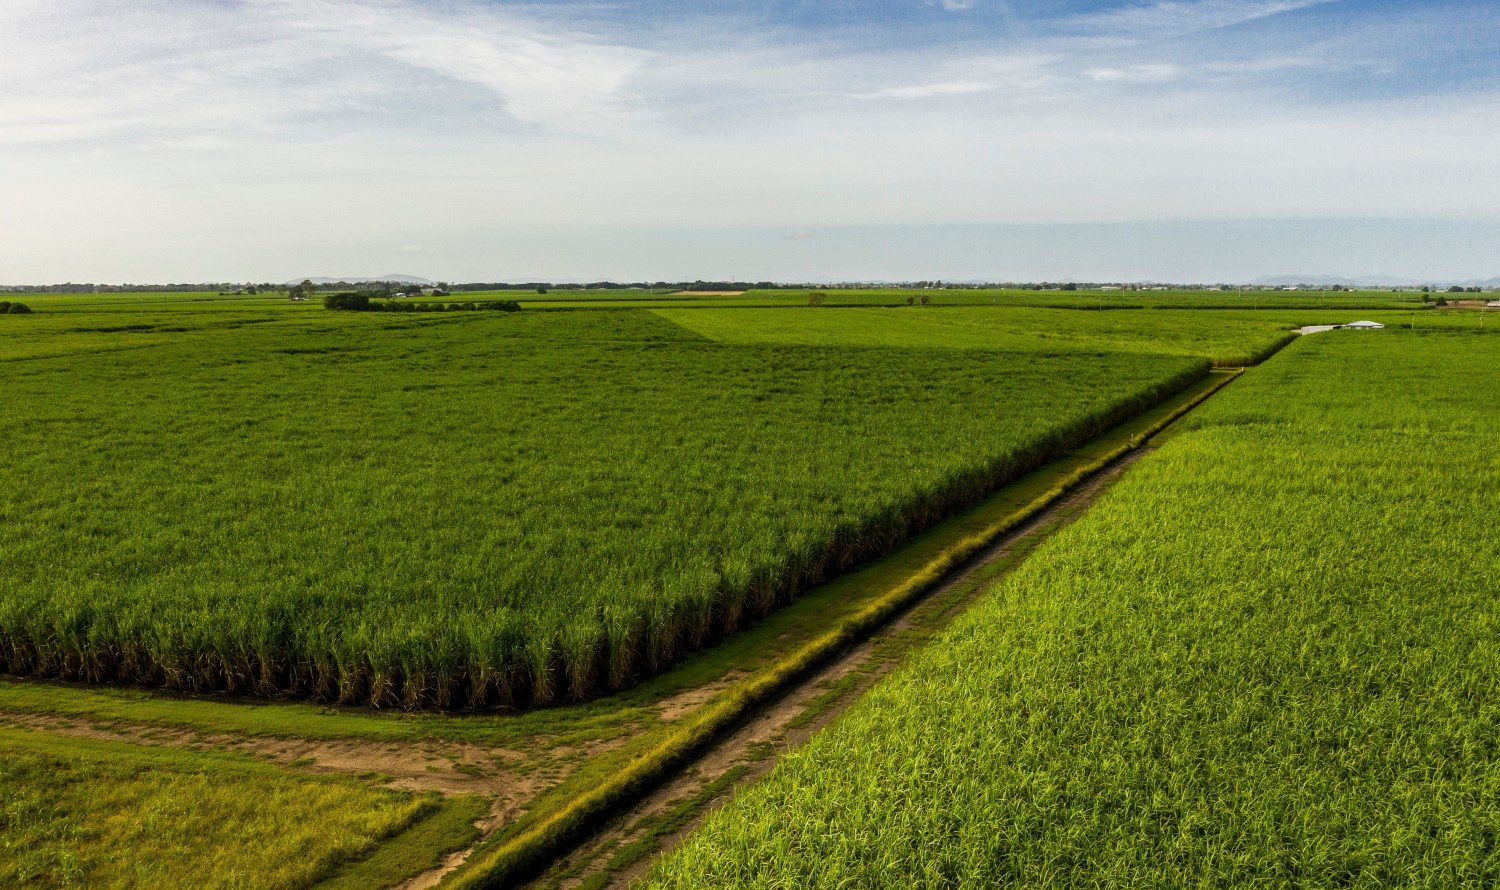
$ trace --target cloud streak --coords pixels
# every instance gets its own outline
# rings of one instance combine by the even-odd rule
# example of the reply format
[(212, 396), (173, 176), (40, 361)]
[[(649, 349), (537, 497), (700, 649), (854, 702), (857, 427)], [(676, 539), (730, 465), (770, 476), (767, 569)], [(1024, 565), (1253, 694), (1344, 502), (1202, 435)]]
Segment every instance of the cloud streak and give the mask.
[(625, 118), (626, 89), (630, 79), (651, 57), (646, 51), (547, 26), (522, 17), (502, 7), (472, 3), (446, 7), (441, 14), (410, 2), (367, 0), (256, 0), (252, 6), (264, 14), (263, 21), (285, 23), (324, 53), (376, 52), (390, 60), (458, 82), (480, 86), (500, 98), (508, 111), (521, 121), (561, 130), (590, 131)]
[(1072, 16), (1060, 22), (1064, 29), (1080, 32), (1144, 39), (1179, 36), (1231, 27), (1320, 5), (1339, 0), (1163, 0), (1143, 5), (1134, 4)]
[(859, 98), (866, 99), (924, 99), (945, 96), (962, 96), (988, 92), (998, 89), (996, 84), (980, 81), (946, 81), (884, 88), (878, 91), (854, 94)]
[[(553, 131), (595, 132), (619, 125), (630, 117), (629, 81), (651, 57), (650, 52), (577, 33), (494, 5), (466, 2), (430, 7), (406, 0), (250, 0), (229, 6), (149, 0), (116, 8), (78, 0), (43, 4), (22, 1), (0, 8), (0, 32), (37, 35), (37, 41), (19, 41), (0, 61), (6, 95), (26, 98), (0, 101), (0, 141), (43, 141), (85, 138), (125, 130), (257, 129), (276, 127), (299, 118), (323, 118), (410, 103), (415, 92), (464, 84), (480, 91), (468, 104), (483, 109), (485, 96), (519, 123)], [(89, 63), (58, 69), (55, 53), (63, 48)]]

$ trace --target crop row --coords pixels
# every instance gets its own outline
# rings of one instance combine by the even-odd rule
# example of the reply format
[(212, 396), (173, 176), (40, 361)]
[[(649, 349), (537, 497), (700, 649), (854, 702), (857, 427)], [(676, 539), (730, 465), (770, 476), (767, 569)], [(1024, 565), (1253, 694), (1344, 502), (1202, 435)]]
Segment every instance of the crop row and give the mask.
[(1500, 512), (1500, 387), (1494, 386), (1500, 336), (1385, 331), (1374, 335), (1335, 333), (1305, 339), (1223, 391), (1079, 520), (1052, 538), (930, 646), (754, 787), (710, 818), (696, 835), (657, 865), (650, 884), (658, 887), (1011, 886), (1494, 886), (1500, 879), (1500, 747), (1500, 547), (1488, 521)]
[(310, 322), (184, 333), (140, 349), (12, 362), (0, 432), (10, 456), (0, 471), (0, 667), (15, 673), (160, 684), (181, 689), (296, 693), (332, 700), (412, 707), (548, 703), (621, 687), (773, 608), (800, 590), (891, 545), (995, 487), (1206, 373), (1205, 360), (1162, 356), (723, 346), (710, 343), (644, 312), (542, 314), (468, 313), (437, 318), (327, 313)]

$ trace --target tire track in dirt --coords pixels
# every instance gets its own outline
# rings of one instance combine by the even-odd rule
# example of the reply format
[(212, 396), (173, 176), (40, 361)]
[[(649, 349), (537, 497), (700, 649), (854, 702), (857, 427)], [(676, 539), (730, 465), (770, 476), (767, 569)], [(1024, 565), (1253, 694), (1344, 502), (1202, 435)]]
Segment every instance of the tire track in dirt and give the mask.
[(525, 755), (507, 749), (460, 742), (385, 743), (353, 739), (313, 740), (243, 736), (224, 733), (209, 733), (82, 718), (0, 711), (1, 722), (70, 737), (193, 750), (214, 749), (248, 754), (316, 774), (341, 774), (378, 779), (384, 787), (415, 792), (435, 791), (444, 794), (477, 794), (495, 798), (500, 811), (530, 798), (543, 782), (540, 778), (513, 773), (508, 767), (523, 760)]

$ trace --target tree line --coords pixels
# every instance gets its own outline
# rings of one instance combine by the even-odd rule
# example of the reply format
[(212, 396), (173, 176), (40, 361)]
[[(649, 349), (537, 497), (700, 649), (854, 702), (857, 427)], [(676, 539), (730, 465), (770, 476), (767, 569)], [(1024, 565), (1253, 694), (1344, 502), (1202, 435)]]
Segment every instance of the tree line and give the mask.
[(331, 310), (348, 311), (428, 312), (463, 311), (494, 311), (515, 312), (522, 308), (516, 300), (497, 300), (474, 302), (407, 302), (372, 298), (372, 294), (360, 292), (339, 292), (326, 295), (323, 300), (324, 307)]

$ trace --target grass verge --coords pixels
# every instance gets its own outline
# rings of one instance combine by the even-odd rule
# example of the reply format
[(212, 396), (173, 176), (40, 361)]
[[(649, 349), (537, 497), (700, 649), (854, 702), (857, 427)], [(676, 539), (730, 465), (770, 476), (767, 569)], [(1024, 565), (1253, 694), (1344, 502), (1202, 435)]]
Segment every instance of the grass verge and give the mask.
[(151, 748), (111, 741), (68, 737), (0, 725), (0, 886), (302, 887), (312, 884), (344, 862), (361, 856), (424, 816), (436, 799), (372, 787), (354, 780), (301, 774), (239, 755)]
[(371, 855), (351, 862), (318, 886), (320, 890), (363, 890), (374, 887), (393, 887), (441, 865), (445, 857), (472, 844), (480, 833), (474, 824), (485, 815), (489, 805), (484, 798), (471, 794), (438, 799), (430, 813), (405, 830), (377, 847)]

